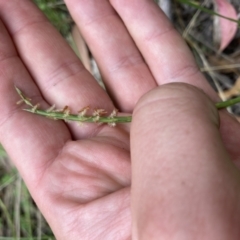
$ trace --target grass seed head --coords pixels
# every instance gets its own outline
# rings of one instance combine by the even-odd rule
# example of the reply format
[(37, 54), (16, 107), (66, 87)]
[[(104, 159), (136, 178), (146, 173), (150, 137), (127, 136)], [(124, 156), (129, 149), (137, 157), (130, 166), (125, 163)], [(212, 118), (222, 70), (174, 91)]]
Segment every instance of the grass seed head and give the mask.
[(116, 127), (116, 123), (114, 122), (112, 122), (107, 124), (111, 127)]
[(86, 107), (85, 107), (79, 111), (78, 112), (78, 116), (81, 117), (87, 116), (86, 115), (87, 111), (91, 108), (88, 106)]
[(107, 113), (105, 109), (95, 109), (93, 112), (93, 116), (102, 116), (106, 114)]
[(64, 115), (62, 116), (65, 118), (67, 118), (69, 116), (70, 112), (70, 108), (67, 106), (66, 105), (62, 111)]
[(54, 111), (56, 106), (54, 105), (56, 104), (53, 105), (45, 111), (48, 113)]
[(99, 122), (100, 116), (98, 115), (99, 116), (94, 116), (93, 120), (95, 123)]
[(25, 100), (21, 99), (15, 104), (19, 105), (23, 103), (25, 102), (23, 101)]
[(40, 104), (36, 104), (35, 107), (34, 105), (32, 109), (31, 109), (34, 114), (36, 111), (40, 106)]
[(118, 112), (117, 108), (116, 110), (115, 108), (109, 116), (111, 118), (113, 118), (117, 116)]

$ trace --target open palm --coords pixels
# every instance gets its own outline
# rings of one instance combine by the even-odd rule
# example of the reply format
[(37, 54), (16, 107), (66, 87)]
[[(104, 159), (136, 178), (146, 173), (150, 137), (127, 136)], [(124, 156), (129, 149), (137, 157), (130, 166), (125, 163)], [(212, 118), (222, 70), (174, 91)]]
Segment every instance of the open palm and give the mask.
[[(14, 89), (14, 84), (31, 98), (33, 103), (40, 103), (44, 110), (54, 103), (60, 108), (68, 105), (75, 112), (87, 106), (106, 109), (110, 112), (116, 107), (122, 112), (131, 113), (140, 97), (150, 90), (159, 85), (171, 82), (186, 82), (203, 89), (215, 102), (219, 99), (199, 72), (189, 51), (184, 42), (152, 0), (136, 0), (128, 1), (104, 0), (100, 1), (66, 0), (66, 4), (87, 42), (98, 63), (107, 88), (107, 94), (85, 69), (66, 43), (30, 0), (0, 0), (0, 33), (1, 37), (0, 48), (0, 73), (1, 77), (0, 92), (0, 139), (20, 172), (34, 199), (50, 225), (58, 239), (131, 239), (130, 187), (131, 183), (131, 167), (128, 125), (119, 125), (115, 128), (93, 124), (86, 124), (80, 128), (77, 124), (54, 121), (22, 111), (16, 104), (19, 98)], [(240, 149), (236, 146), (240, 144), (239, 125), (224, 110), (221, 114), (221, 126), (223, 138), (232, 159), (239, 163)]]

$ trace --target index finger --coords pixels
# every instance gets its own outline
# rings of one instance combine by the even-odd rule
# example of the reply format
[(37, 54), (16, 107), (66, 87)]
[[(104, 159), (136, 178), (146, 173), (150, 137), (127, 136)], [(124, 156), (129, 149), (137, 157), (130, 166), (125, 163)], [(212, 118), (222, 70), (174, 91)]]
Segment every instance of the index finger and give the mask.
[[(0, 15), (2, 20), (6, 26), (17, 48), (19, 56), (35, 81), (45, 100), (51, 105), (55, 104), (57, 108), (62, 108), (65, 106), (71, 106), (71, 110), (76, 112), (87, 106), (94, 108), (103, 108), (110, 113), (114, 107), (112, 101), (106, 93), (84, 67), (76, 55), (65, 41), (31, 0), (25, 0), (17, 5), (18, 1), (12, 0), (7, 1), (0, 1)], [(96, 132), (97, 126), (88, 125), (84, 128), (79, 128), (77, 124), (67, 123), (72, 135), (77, 139), (87, 137)]]

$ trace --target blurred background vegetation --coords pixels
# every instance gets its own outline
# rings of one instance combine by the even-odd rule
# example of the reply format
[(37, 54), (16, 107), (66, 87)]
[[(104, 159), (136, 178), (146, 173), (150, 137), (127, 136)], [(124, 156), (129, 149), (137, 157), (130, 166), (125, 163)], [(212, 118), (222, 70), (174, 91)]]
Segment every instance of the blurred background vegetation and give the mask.
[(67, 37), (70, 32), (71, 28), (71, 26), (73, 22), (68, 12), (67, 8), (64, 3), (64, 1), (58, 0), (33, 0), (44, 13), (52, 23), (59, 31), (64, 37)]
[[(156, 0), (166, 12), (169, 17), (177, 29), (184, 37), (192, 51), (200, 68), (205, 75), (210, 84), (218, 91), (223, 100), (231, 98), (239, 94), (240, 90), (239, 84), (240, 80), (240, 47), (240, 33), (239, 28), (236, 35), (230, 44), (223, 52), (219, 52), (218, 47), (215, 43), (213, 38), (214, 32), (213, 16), (210, 14), (176, 0)], [(48, 225), (41, 214), (38, 210), (19, 174), (13, 166), (2, 146), (0, 144), (0, 240), (23, 239), (31, 240), (36, 239), (46, 239), (50, 240), (55, 239)], [(72, 28), (74, 24), (63, 1), (59, 0), (34, 0), (39, 7), (63, 36), (75, 50), (72, 34)], [(85, 61), (92, 61), (85, 64), (96, 78), (100, 76), (89, 51), (85, 45), (85, 50), (79, 50), (81, 58), (84, 56)], [(208, 9), (214, 10), (213, 5), (211, 0), (207, 0), (203, 1), (199, 0), (194, 2)], [(239, 104), (228, 110), (236, 115), (240, 115), (240, 107)], [(239, 0), (231, 0), (236, 9), (240, 10), (240, 4)], [(164, 1), (167, 3), (162, 5)]]

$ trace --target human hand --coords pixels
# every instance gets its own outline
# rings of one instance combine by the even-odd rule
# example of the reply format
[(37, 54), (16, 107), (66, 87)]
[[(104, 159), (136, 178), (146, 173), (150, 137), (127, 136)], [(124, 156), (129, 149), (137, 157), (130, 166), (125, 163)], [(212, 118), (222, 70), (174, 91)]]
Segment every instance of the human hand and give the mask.
[[(84, 68), (78, 59), (59, 35), (29, 0), (20, 1), (14, 0), (5, 1), (0, 0), (1, 35), (0, 52), (1, 76), (0, 97), (1, 105), (0, 140), (14, 162), (27, 185), (34, 199), (50, 225), (58, 239), (131, 239), (130, 187), (131, 179), (129, 136), (129, 126), (121, 125), (115, 128), (105, 126), (87, 125), (82, 128), (74, 124), (53, 121), (21, 111), (21, 107), (16, 106), (18, 98), (13, 85), (20, 88), (35, 102), (46, 108), (54, 103), (60, 107), (68, 105), (74, 112), (88, 105), (112, 111), (115, 105), (121, 112), (131, 112), (141, 96), (158, 85), (173, 82), (186, 82), (203, 89), (216, 102), (216, 95), (199, 72), (190, 53), (183, 40), (173, 28), (153, 1), (96, 1), (66, 0), (69, 9), (97, 60), (108, 90), (108, 95)], [(239, 164), (239, 125), (224, 110), (221, 114), (221, 130), (223, 139), (230, 155), (235, 162)], [(134, 141), (135, 133), (130, 137)], [(136, 161), (133, 155), (133, 167)]]
[(190, 85), (176, 83), (166, 85), (151, 91), (141, 99), (134, 110), (133, 121), (131, 128), (132, 183), (131, 197), (132, 209), (133, 239), (175, 239), (179, 240), (204, 239), (208, 240), (215, 239), (223, 240), (240, 238), (240, 204), (239, 200), (240, 186), (240, 176), (239, 171), (230, 158), (221, 138), (219, 127), (223, 118), (219, 118), (216, 106), (204, 93)]

